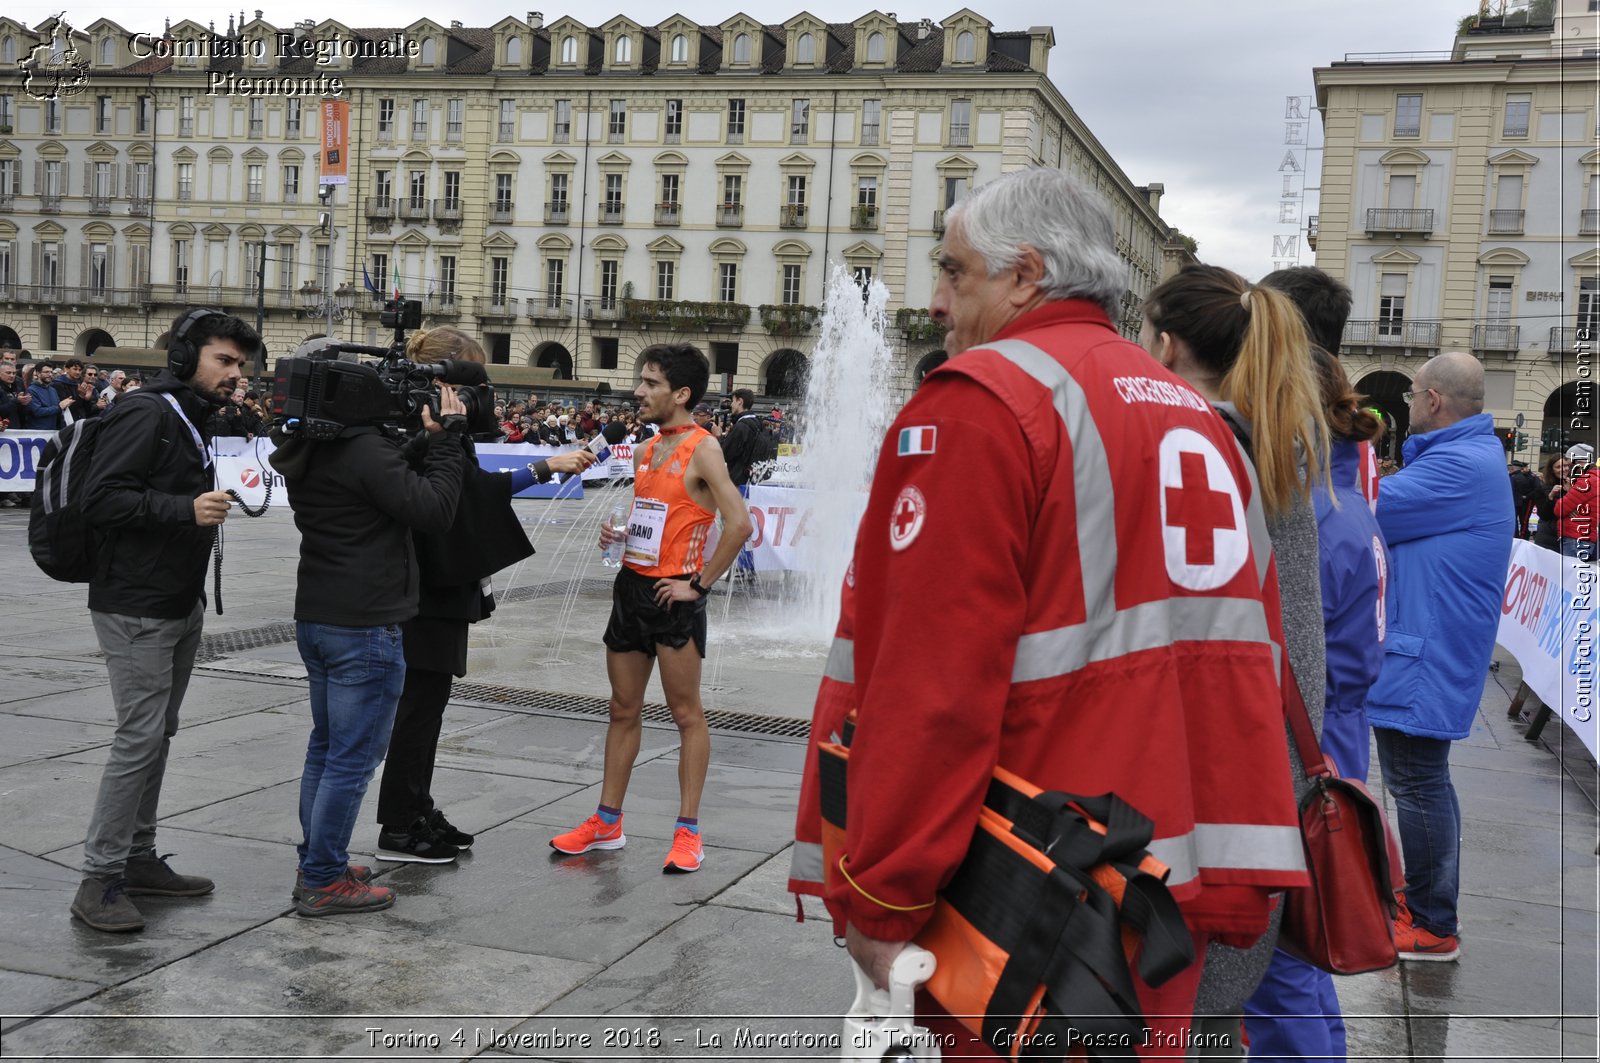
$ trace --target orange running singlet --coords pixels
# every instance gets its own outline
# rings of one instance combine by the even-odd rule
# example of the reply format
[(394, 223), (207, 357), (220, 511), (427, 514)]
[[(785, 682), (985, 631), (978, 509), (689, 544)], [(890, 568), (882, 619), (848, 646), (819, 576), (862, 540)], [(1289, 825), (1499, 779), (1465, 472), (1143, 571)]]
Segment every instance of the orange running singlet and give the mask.
[(703, 568), (703, 550), (716, 516), (691, 498), (683, 479), (695, 449), (710, 436), (706, 430), (693, 424), (682, 430), (688, 432), (661, 469), (650, 469), (656, 445), (669, 433), (659, 433), (647, 442), (635, 475), (635, 495), (623, 559), (626, 566), (641, 575), (654, 578), (693, 575)]

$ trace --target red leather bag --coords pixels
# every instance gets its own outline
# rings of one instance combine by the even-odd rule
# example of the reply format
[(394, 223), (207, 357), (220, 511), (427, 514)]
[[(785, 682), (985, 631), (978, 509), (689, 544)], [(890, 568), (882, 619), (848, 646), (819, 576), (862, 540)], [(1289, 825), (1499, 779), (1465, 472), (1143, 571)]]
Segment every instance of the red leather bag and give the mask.
[(1301, 831), (1310, 886), (1287, 891), (1279, 946), (1331, 974), (1351, 975), (1389, 968), (1398, 962), (1393, 932), (1400, 861), (1396, 844), (1383, 811), (1361, 781), (1337, 777), (1320, 750), (1306, 707), (1285, 656), (1285, 715), (1308, 780), (1313, 784), (1300, 803)]

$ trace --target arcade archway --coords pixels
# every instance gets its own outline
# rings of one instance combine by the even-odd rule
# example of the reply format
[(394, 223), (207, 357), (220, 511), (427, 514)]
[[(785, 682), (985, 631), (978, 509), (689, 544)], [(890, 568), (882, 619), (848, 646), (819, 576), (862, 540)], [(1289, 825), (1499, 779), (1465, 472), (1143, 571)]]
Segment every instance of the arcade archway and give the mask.
[(22, 342), (18, 333), (7, 326), (0, 326), (0, 350), (10, 350), (19, 351), (23, 349)]
[(1553, 390), (1545, 401), (1539, 437), (1539, 447), (1541, 455), (1563, 451), (1571, 444), (1582, 441), (1592, 442), (1595, 435), (1595, 416), (1596, 388), (1593, 379), (1571, 381)]
[(809, 366), (806, 357), (797, 350), (781, 349), (772, 354), (766, 364), (763, 379), (763, 392), (770, 397), (792, 400), (803, 397)]
[(948, 360), (948, 354), (942, 349), (926, 353), (916, 364), (914, 372), (914, 384), (919, 387), (926, 375), (943, 364)]
[(557, 379), (568, 380), (574, 379), (574, 368), (572, 356), (564, 346), (555, 342), (549, 342), (540, 346), (535, 353), (535, 367), (555, 369)]
[(1409, 431), (1409, 408), (1402, 395), (1411, 387), (1411, 379), (1400, 372), (1381, 370), (1369, 374), (1355, 383), (1356, 390), (1365, 397), (1364, 405), (1381, 413), (1386, 429), (1384, 436), (1375, 443), (1379, 459), (1387, 458), (1400, 462), (1403, 444)]
[(101, 347), (116, 347), (116, 341), (110, 334), (103, 330), (96, 328), (91, 328), (80, 334), (75, 341), (75, 354), (80, 357), (90, 357)]

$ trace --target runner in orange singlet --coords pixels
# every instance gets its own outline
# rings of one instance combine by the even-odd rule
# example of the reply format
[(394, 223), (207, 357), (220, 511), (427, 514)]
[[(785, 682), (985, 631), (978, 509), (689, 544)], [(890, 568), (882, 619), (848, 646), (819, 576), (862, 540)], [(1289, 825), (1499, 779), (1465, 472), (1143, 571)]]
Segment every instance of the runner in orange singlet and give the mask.
[[(634, 450), (635, 484), (622, 567), (614, 584), (612, 614), (604, 635), (608, 675), (612, 689), (605, 753), (605, 771), (597, 812), (575, 829), (552, 839), (551, 847), (566, 854), (623, 847), (622, 804), (641, 741), (641, 715), (646, 686), (656, 661), (660, 662), (663, 689), (681, 738), (679, 757), (680, 812), (663, 872), (686, 873), (698, 870), (705, 856), (697, 816), (709, 761), (709, 735), (700, 698), (700, 680), (706, 640), (706, 600), (711, 586), (730, 568), (752, 530), (748, 507), (729, 477), (719, 443), (688, 413), (703, 397), (709, 382), (709, 363), (696, 347), (686, 344), (661, 344), (645, 349), (636, 397), (640, 400), (640, 419), (659, 427), (659, 434)], [(708, 562), (704, 557), (705, 542), (719, 513), (723, 522), (721, 537)], [(614, 539), (610, 527), (601, 527), (602, 549)]]

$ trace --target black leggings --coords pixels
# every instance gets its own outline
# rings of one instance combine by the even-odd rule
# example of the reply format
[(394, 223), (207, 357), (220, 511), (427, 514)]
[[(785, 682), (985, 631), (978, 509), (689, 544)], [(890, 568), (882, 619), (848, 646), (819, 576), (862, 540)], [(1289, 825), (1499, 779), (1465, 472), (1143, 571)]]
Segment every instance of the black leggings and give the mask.
[(380, 785), (377, 820), (388, 829), (403, 830), (420, 817), (428, 815), (434, 808), (431, 792), (431, 782), (443, 713), (449, 699), (454, 676), (449, 672), (432, 671), (408, 666), (403, 690), (399, 702)]

